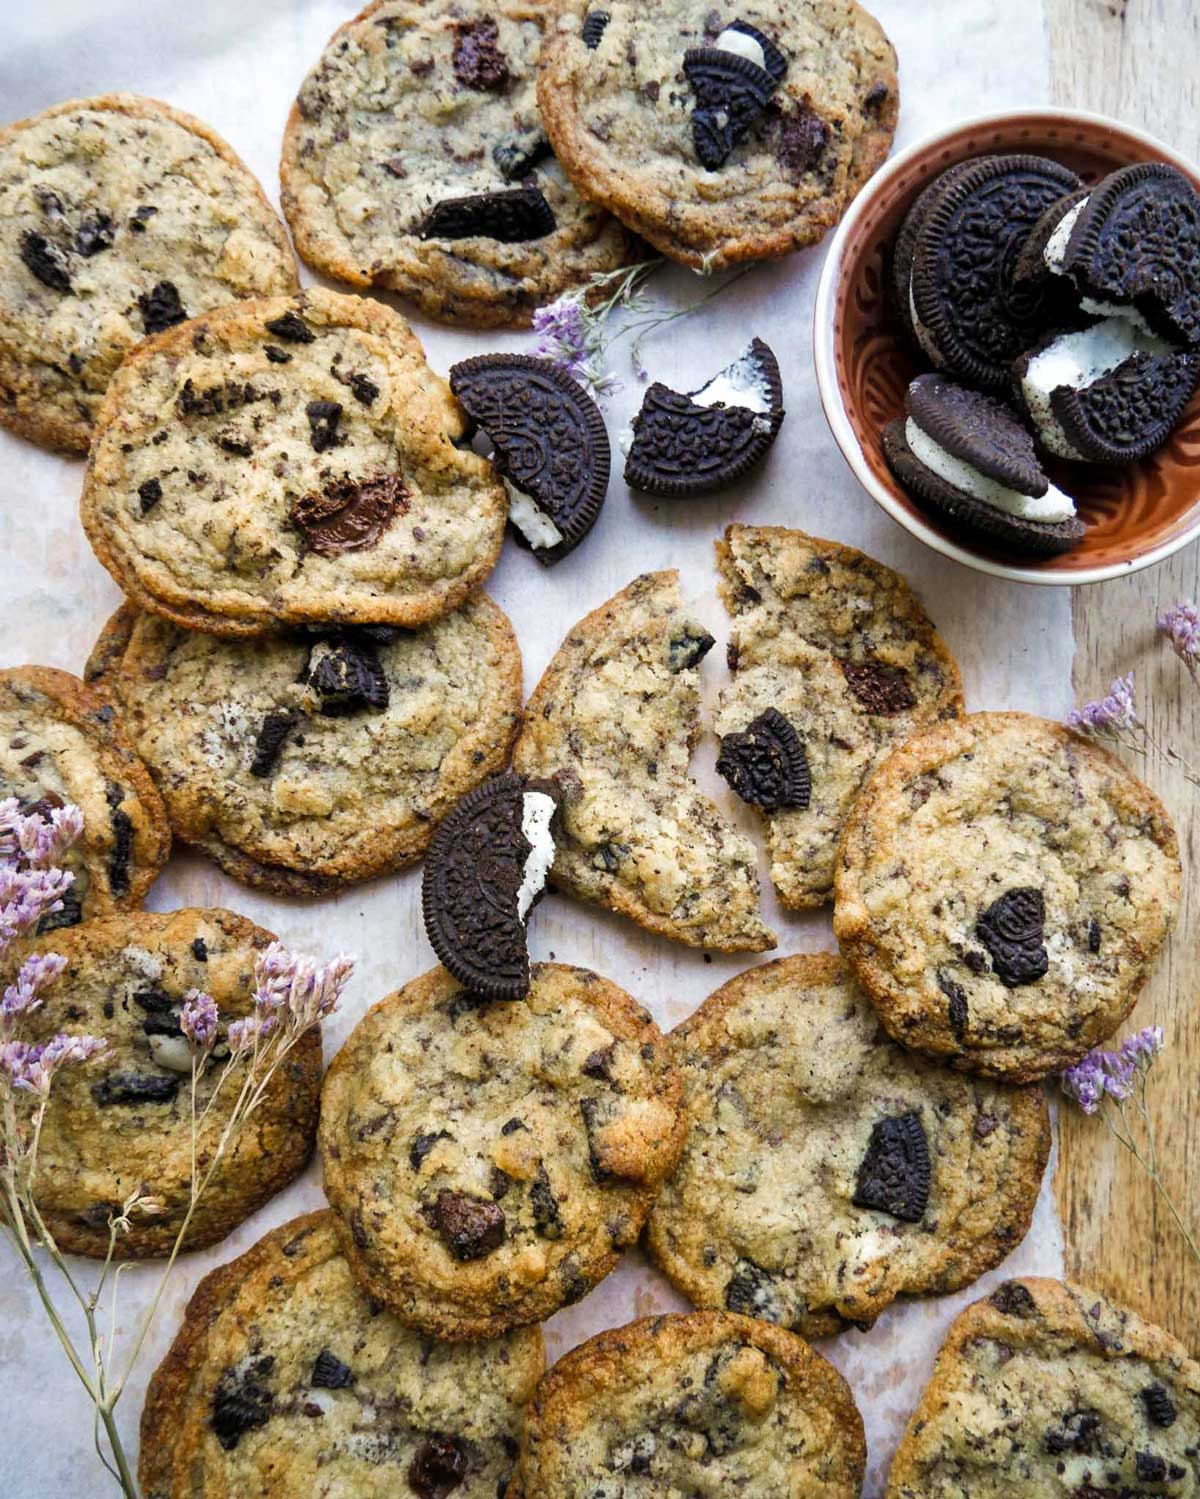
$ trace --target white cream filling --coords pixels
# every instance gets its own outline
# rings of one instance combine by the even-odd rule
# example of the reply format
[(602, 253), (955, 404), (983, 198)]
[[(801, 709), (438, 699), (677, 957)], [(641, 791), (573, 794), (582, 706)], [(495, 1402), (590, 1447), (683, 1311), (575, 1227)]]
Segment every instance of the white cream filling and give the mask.
[(1017, 518), (1046, 523), (1058, 523), (1071, 519), (1076, 513), (1072, 499), (1052, 484), (1041, 498), (1024, 495), (987, 476), (946, 450), (908, 417), (905, 429), (906, 441), (915, 458), (925, 467), (956, 489)]
[(1084, 457), (1068, 439), (1053, 411), (1051, 399), (1054, 392), (1062, 388), (1084, 390), (1140, 351), (1154, 355), (1172, 352), (1171, 346), (1155, 335), (1145, 332), (1126, 316), (1117, 316), (1086, 329), (1062, 334), (1031, 360), (1021, 380), (1022, 397), (1042, 443), (1057, 456), (1079, 461)]
[(182, 1036), (152, 1035), (148, 1037), (149, 1047), (152, 1058), (157, 1065), (175, 1072), (186, 1074), (191, 1073), (192, 1063), (192, 1052), (187, 1038)]
[(518, 528), (533, 549), (544, 549), (559, 545), (564, 539), (562, 533), (551, 518), (537, 506), (532, 497), (516, 488), (505, 478), (504, 483), (509, 496), (509, 520)]
[(751, 349), (747, 349), (735, 362), (720, 372), (698, 391), (688, 396), (694, 404), (704, 407), (720, 405), (741, 407), (764, 415), (772, 411), (772, 394), (770, 385), (757, 359)]
[(1085, 198), (1065, 215), (1051, 235), (1044, 248), (1043, 259), (1046, 266), (1052, 273), (1061, 274), (1062, 267), (1071, 233), (1081, 213), (1089, 200)]
[(752, 36), (735, 28), (727, 28), (720, 33), (713, 44), (716, 48), (743, 56), (767, 72), (765, 51), (760, 43)]
[(531, 851), (526, 860), (517, 899), (518, 917), (524, 922), (535, 898), (544, 887), (555, 857), (555, 846), (550, 826), (555, 810), (555, 801), (543, 792), (524, 792), (521, 832), (531, 845)]

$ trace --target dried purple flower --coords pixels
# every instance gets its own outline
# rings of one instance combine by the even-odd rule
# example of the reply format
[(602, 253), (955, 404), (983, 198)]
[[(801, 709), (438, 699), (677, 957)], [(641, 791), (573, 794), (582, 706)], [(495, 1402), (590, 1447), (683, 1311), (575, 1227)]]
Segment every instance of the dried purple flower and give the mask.
[(1139, 1072), (1149, 1069), (1164, 1043), (1164, 1034), (1161, 1027), (1148, 1027), (1125, 1039), (1116, 1053), (1094, 1048), (1077, 1064), (1063, 1073), (1060, 1080), (1063, 1091), (1078, 1102), (1086, 1114), (1095, 1114), (1106, 1096), (1122, 1102), (1130, 1096)]
[(4, 951), (15, 941), (31, 932), (45, 916), (61, 909), (63, 897), (74, 882), (74, 875), (66, 870), (21, 868), (11, 864), (0, 869), (0, 951)]
[(1181, 601), (1159, 615), (1157, 622), (1159, 632), (1168, 639), (1174, 652), (1184, 664), (1195, 681), (1200, 682), (1200, 611), (1193, 602)]
[(48, 817), (35, 813), (22, 813), (17, 799), (10, 797), (0, 802), (0, 858), (18, 861), (29, 869), (46, 869), (58, 863), (83, 832), (83, 815), (77, 807), (70, 803), (53, 809)]
[(302, 1033), (333, 1012), (339, 1002), (354, 965), (349, 957), (342, 954), (323, 966), (309, 956), (292, 953), (280, 943), (274, 943), (260, 957), (256, 966), (254, 1002), (260, 1013), (280, 1012), (288, 1029), (293, 1034)]
[(1060, 1081), (1064, 1092), (1079, 1103), (1085, 1114), (1092, 1116), (1100, 1106), (1106, 1093), (1104, 1069), (1101, 1060), (1101, 1053), (1093, 1051), (1086, 1055), (1081, 1061), (1062, 1073)]
[(0, 996), (0, 1034), (19, 1017), (29, 1013), (41, 1004), (40, 993), (60, 975), (66, 965), (66, 960), (57, 953), (39, 953), (26, 958), (19, 971), (15, 983), (8, 985)]
[(39, 1094), (43, 1099), (48, 1097), (54, 1076), (64, 1066), (84, 1063), (107, 1050), (108, 1042), (103, 1038), (90, 1035), (70, 1036), (61, 1032), (43, 1045), (30, 1045), (13, 1041), (0, 1049), (0, 1061), (8, 1073), (14, 1088)]
[(180, 1014), (180, 1028), (191, 1043), (195, 1052), (206, 1053), (211, 1049), (216, 1039), (218, 1026), (218, 1009), (212, 997), (203, 991), (192, 989), (186, 996)]
[(1108, 694), (1102, 699), (1087, 702), (1070, 713), (1066, 721), (1068, 727), (1085, 736), (1112, 734), (1139, 726), (1140, 721), (1136, 710), (1134, 676), (1132, 672), (1122, 677), (1114, 678), (1110, 685)]

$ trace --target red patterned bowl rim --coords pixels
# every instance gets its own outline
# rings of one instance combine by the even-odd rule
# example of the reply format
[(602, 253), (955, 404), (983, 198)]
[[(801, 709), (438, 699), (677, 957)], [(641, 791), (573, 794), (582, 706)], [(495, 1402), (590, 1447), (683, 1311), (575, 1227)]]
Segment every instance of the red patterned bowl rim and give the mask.
[(1180, 531), (1129, 560), (1059, 572), (1043, 561), (1037, 569), (1011, 564), (968, 550), (926, 523), (919, 514), (903, 505), (873, 473), (852, 426), (837, 373), (836, 347), (838, 291), (846, 248), (862, 219), (916, 160), (936, 152), (944, 143), (966, 132), (1015, 124), (1057, 126), (1076, 124), (1114, 133), (1137, 143), (1143, 150), (1174, 166), (1195, 181), (1200, 181), (1200, 170), (1184, 156), (1141, 129), (1094, 112), (1039, 106), (964, 117), (913, 143), (892, 157), (870, 180), (852, 204), (835, 233), (819, 279), (814, 312), (813, 341), (816, 380), (824, 414), (834, 438), (852, 472), (878, 505), (906, 530), (939, 553), (980, 572), (1022, 583), (1057, 586), (1094, 583), (1124, 576), (1159, 563), (1196, 539), (1200, 532), (1200, 493)]

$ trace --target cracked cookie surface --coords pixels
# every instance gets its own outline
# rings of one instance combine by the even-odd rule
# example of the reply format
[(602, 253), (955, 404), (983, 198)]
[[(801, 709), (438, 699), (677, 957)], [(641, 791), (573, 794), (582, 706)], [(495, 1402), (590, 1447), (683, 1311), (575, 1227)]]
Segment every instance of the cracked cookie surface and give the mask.
[(885, 1499), (956, 1499), (966, 1492), (979, 1499), (1019, 1494), (1025, 1499), (1168, 1495), (1189, 1499), (1200, 1491), (1200, 1367), (1170, 1334), (1085, 1288), (1049, 1279), (1006, 1281), (991, 1296), (970, 1306), (956, 1319), (894, 1459)]
[(508, 1328), (540, 1320), (579, 1298), (614, 1268), (621, 1250), (635, 1242), (660, 1184), (678, 1159), (683, 1137), (679, 1080), (660, 1033), (647, 1014), (620, 988), (586, 969), (534, 964), (530, 994), (520, 1001), (480, 1001), (442, 969), (433, 970), (377, 1004), (360, 1023), (328, 1070), (322, 1102), (320, 1140), (326, 1194), (337, 1213), (345, 1252), (359, 1282), (374, 1299), (431, 1336), (455, 1340), (497, 1336)]
[(453, 1492), (456, 1499), (495, 1499), (513, 1469), (526, 1406), (545, 1365), (540, 1329), (523, 1329), (495, 1342), (455, 1345), (429, 1341), (377, 1306), (357, 1287), (341, 1252), (332, 1213), (323, 1210), (281, 1225), (237, 1259), (204, 1277), (188, 1304), (183, 1325), (149, 1385), (141, 1426), (139, 1481), (146, 1499), (240, 1499), (252, 1493), (264, 1499), (290, 1499), (300, 1493), (388, 1499), (400, 1490), (427, 1499)]
[(776, 944), (760, 917), (757, 857), (752, 846), (699, 790), (687, 771), (691, 753), (700, 736), (698, 663), (714, 643), (707, 631), (689, 615), (681, 602), (677, 572), (645, 574), (573, 627), (526, 706), (525, 723), (514, 750), (513, 767), (521, 775), (554, 779), (561, 792), (560, 825), (551, 882), (555, 887), (629, 917), (647, 929), (691, 946), (727, 951), (760, 951)]
[(918, 729), (962, 713), (962, 691), (958, 667), (908, 584), (895, 572), (855, 549), (783, 528), (733, 525), (716, 544), (720, 595), (732, 621), (727, 657), (734, 681), (722, 692), (715, 725), (720, 736), (741, 732), (767, 709), (781, 712), (800, 736), (812, 781), (806, 806), (783, 806), (765, 813), (773, 883), (784, 906), (797, 910), (832, 900), (836, 852), (845, 822), (863, 785), (889, 752)]
[[(88, 677), (110, 696), (158, 785), (177, 836), (204, 851), (235, 879), (288, 896), (316, 894), (409, 865), (423, 853), (439, 820), (457, 799), (504, 765), (521, 716), (521, 657), (512, 627), (501, 609), (480, 593), (450, 615), (414, 631), (275, 632), (244, 642), (184, 630), (168, 621), (124, 606), (110, 621), (89, 662)], [(322, 664), (372, 673), (372, 690), (365, 695), (323, 692)]]
[[(536, 307), (625, 262), (631, 240), (619, 222), (579, 194), (551, 154), (538, 111), (535, 76), (544, 27), (555, 11), (545, 0), (505, 0), (488, 6), (477, 0), (381, 0), (339, 29), (303, 85), (287, 125), (282, 166), (283, 204), (302, 256), (317, 269), (360, 286), (380, 285), (415, 299), (431, 317), (478, 327), (526, 325)], [(480, 232), (447, 238), (429, 224), (438, 203), (531, 189), (541, 195), (528, 238), (497, 238), (486, 207), (476, 207)]]
[(465, 448), (466, 418), (443, 380), (428, 367), (419, 341), (401, 317), (378, 302), (313, 289), (299, 297), (240, 303), (171, 330), (133, 352), (112, 382), (99, 420), (81, 499), (81, 520), (98, 557), (132, 601), (185, 627), (229, 635), (257, 634), (276, 625), (310, 622), (417, 626), (454, 609), (480, 585), (497, 560), (507, 515), (507, 495), (487, 461)]
[(718, 1499), (740, 1491), (759, 1499), (857, 1499), (865, 1466), (864, 1429), (849, 1388), (836, 1370), (793, 1333), (748, 1317), (702, 1312), (651, 1318), (600, 1334), (568, 1353), (542, 1381), (528, 1413), (520, 1460), (506, 1499), (652, 1499), (675, 1494)]
[[(66, 958), (66, 967), (25, 1022), (26, 1040), (43, 1043), (56, 1033), (101, 1035), (109, 1050), (85, 1066), (64, 1069), (57, 1075), (41, 1133), (37, 1198), (41, 1213), (64, 1252), (104, 1257), (109, 1247), (108, 1219), (135, 1190), (158, 1201), (154, 1215), (133, 1211), (130, 1230), (116, 1235), (117, 1258), (147, 1258), (169, 1253), (189, 1204), (192, 1165), (191, 1054), (178, 1022), (181, 1005), (192, 988), (210, 993), (220, 1012), (220, 1040), (196, 1084), (196, 1112), (202, 1115), (223, 1068), (227, 1022), (252, 1013), (253, 967), (258, 956), (274, 939), (269, 932), (226, 910), (184, 909), (165, 914), (139, 912), (113, 916), (49, 934), (38, 946)], [(318, 1119), (322, 1039), (316, 1029), (302, 1039), (268, 1085), (252, 1124), (234, 1137), (192, 1217), (184, 1247), (194, 1249), (214, 1244), (301, 1172), (311, 1153)], [(198, 1132), (199, 1158), (213, 1152), (237, 1093), (239, 1066)]]
[[(838, 956), (818, 954), (784, 958), (749, 971), (722, 986), (668, 1038), (684, 1082), (688, 1136), (682, 1161), (657, 1198), (646, 1233), (649, 1252), (666, 1274), (696, 1305), (754, 1315), (812, 1338), (871, 1323), (897, 1295), (950, 1293), (1004, 1259), (1028, 1230), (1050, 1146), (1049, 1114), (1042, 1090), (976, 1082), (895, 1045), (880, 1029), (876, 1015)], [(881, 1152), (878, 1142), (899, 1122), (918, 1142), (917, 1152)], [(881, 1168), (888, 1174), (892, 1197), (871, 1188)]]
[(1181, 879), (1177, 837), (1160, 800), (1112, 755), (1051, 721), (1020, 713), (982, 713), (926, 730), (894, 752), (869, 782), (848, 823), (838, 861), (834, 927), (843, 951), (890, 1033), (906, 1046), (944, 1057), (967, 1070), (1026, 1082), (1064, 1069), (1114, 1032), (1131, 1009), (1175, 918)]
[(299, 283), (286, 232), (253, 176), (228, 145), (201, 121), (156, 101), (122, 93), (65, 103), (0, 131), (0, 338), (0, 423), (43, 445), (85, 454), (108, 383), (126, 351), (170, 316), (195, 316), (237, 299), (293, 292)]
[[(852, 0), (751, 0), (721, 9), (708, 0), (660, 0), (651, 13), (631, 0), (566, 0), (544, 46), (538, 86), (542, 115), (558, 158), (589, 198), (610, 210), (664, 254), (707, 272), (741, 261), (782, 256), (817, 240), (840, 219), (848, 203), (887, 156), (899, 111), (895, 52), (876, 20)], [(739, 99), (711, 99), (688, 65), (697, 52), (709, 56), (736, 21), (751, 27), (774, 47), (772, 76), (732, 52), (734, 75), (750, 75), (770, 98), (750, 111), (743, 137), (720, 166), (707, 170), (698, 151), (695, 115), (707, 105), (716, 124), (725, 129)]]
[(60, 862), (75, 878), (63, 899), (63, 910), (44, 917), (39, 930), (45, 932), (139, 906), (170, 854), (170, 835), (166, 811), (149, 773), (132, 748), (111, 706), (72, 675), (45, 667), (19, 667), (0, 672), (0, 800), (14, 796), (24, 809), (47, 814), (65, 802), (77, 805), (85, 818), (82, 837)]

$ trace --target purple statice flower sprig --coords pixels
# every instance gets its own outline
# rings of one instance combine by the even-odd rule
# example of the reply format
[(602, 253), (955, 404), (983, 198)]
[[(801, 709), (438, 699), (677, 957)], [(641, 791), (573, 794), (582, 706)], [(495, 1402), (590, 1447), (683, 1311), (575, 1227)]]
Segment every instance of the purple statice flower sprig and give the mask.
[(1160, 634), (1168, 640), (1174, 653), (1184, 664), (1196, 685), (1200, 686), (1200, 611), (1194, 602), (1182, 601), (1158, 615), (1157, 627)]
[(1152, 748), (1177, 767), (1192, 784), (1200, 785), (1200, 773), (1187, 759), (1171, 746), (1160, 741), (1154, 736), (1138, 711), (1134, 672), (1113, 679), (1105, 696), (1084, 703), (1069, 713), (1066, 720), (1067, 727), (1087, 738), (1107, 741), (1134, 753), (1143, 753)]

